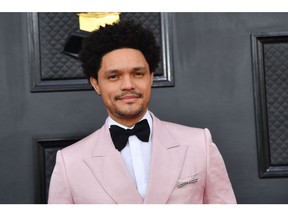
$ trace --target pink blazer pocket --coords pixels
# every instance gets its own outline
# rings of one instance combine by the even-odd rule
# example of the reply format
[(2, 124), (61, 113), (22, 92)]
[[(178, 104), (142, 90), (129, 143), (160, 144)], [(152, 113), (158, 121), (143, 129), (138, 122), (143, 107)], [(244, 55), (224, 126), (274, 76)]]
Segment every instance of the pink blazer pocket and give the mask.
[(179, 188), (184, 186), (188, 184), (195, 183), (198, 181), (198, 174), (196, 174), (192, 176), (189, 176), (179, 179), (177, 183), (177, 187)]

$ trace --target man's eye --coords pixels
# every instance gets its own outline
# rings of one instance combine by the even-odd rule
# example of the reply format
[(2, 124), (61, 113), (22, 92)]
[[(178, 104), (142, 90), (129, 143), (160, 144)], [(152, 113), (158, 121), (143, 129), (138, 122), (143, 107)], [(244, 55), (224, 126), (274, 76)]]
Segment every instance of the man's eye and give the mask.
[(141, 77), (145, 74), (142, 72), (137, 72), (133, 75), (136, 77)]
[(107, 78), (110, 80), (115, 80), (119, 77), (116, 75), (112, 75)]

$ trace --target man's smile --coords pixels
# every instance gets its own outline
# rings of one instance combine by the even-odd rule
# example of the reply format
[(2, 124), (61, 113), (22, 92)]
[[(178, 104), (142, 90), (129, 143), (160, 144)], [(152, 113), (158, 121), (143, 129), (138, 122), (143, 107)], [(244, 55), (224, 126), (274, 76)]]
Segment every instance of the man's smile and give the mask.
[(125, 95), (127, 96), (120, 97), (119, 100), (125, 102), (129, 103), (134, 102), (140, 97), (137, 95)]
[(135, 102), (138, 98), (142, 98), (143, 96), (143, 94), (136, 92), (128, 92), (130, 93), (126, 93), (116, 96), (115, 95), (115, 100), (119, 100), (123, 102)]

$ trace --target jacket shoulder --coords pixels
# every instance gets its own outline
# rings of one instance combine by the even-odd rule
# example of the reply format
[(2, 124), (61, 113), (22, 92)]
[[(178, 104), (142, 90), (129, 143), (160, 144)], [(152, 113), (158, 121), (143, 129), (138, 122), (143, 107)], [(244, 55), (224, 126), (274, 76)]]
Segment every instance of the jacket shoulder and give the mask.
[(97, 140), (99, 135), (99, 129), (87, 136), (83, 138), (69, 146), (66, 147), (61, 150), (63, 155), (80, 155), (91, 154), (91, 150), (92, 152), (95, 146), (95, 140)]
[(196, 135), (203, 135), (203, 134), (205, 130), (204, 128), (200, 128), (194, 127), (183, 125), (176, 123), (164, 121), (160, 121), (164, 128), (165, 127), (170, 131), (174, 133), (182, 133), (187, 134), (185, 133)]
[(207, 145), (207, 143), (213, 143), (211, 134), (208, 128), (200, 128), (188, 126), (176, 123), (165, 121), (164, 121), (157, 119), (157, 126), (162, 128), (162, 132), (164, 130), (177, 140), (179, 143), (191, 146), (201, 146), (203, 147)]

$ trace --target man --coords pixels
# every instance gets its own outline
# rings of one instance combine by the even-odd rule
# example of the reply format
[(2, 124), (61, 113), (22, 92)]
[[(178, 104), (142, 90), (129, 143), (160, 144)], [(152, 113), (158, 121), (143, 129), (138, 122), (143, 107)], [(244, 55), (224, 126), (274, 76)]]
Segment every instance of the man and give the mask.
[(236, 201), (224, 162), (217, 148), (213, 143), (208, 129), (192, 128), (159, 120), (148, 108), (150, 98), (154, 72), (158, 64), (160, 53), (152, 32), (138, 24), (130, 21), (121, 21), (93, 32), (85, 39), (80, 56), (85, 73), (88, 77), (92, 86), (101, 97), (109, 115), (103, 127), (82, 140), (62, 150), (57, 152), (56, 164), (52, 175), (49, 193), (49, 203), (112, 203), (127, 204), (154, 203), (158, 204), (171, 203), (236, 203)]

